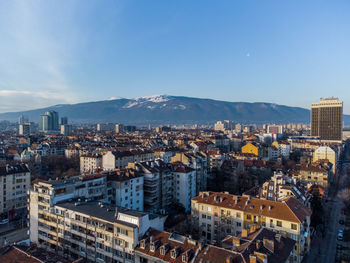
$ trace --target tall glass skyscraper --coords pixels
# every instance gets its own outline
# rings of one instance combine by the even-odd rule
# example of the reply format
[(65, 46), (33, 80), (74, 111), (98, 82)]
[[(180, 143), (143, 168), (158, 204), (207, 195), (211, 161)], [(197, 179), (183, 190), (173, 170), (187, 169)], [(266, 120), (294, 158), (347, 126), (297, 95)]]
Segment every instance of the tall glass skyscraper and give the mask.
[(49, 111), (39, 117), (39, 130), (44, 132), (51, 131), (58, 131), (59, 129), (59, 116), (57, 112), (55, 111)]

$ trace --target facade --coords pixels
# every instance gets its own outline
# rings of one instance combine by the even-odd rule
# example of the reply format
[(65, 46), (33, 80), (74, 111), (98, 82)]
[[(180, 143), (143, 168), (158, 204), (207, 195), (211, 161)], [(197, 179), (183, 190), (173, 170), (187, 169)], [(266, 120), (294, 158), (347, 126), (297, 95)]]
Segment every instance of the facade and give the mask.
[(283, 132), (283, 126), (281, 125), (268, 125), (267, 128), (267, 133), (274, 134), (282, 134)]
[(158, 213), (167, 209), (174, 201), (174, 180), (172, 172), (172, 166), (160, 160), (155, 161), (136, 163), (130, 163), (129, 167), (139, 172), (143, 175), (144, 181), (144, 207), (145, 211), (154, 213)]
[(26, 123), (20, 124), (19, 127), (19, 135), (27, 136), (32, 134), (34, 129), (34, 127), (33, 123), (27, 122)]
[(87, 202), (65, 202), (50, 206), (48, 203), (43, 203), (39, 201), (35, 205), (36, 200), (31, 198), (31, 209), (35, 206), (38, 208), (35, 212), (31, 210), (31, 224), (30, 241), (47, 250), (74, 260), (81, 258), (85, 258), (87, 262), (105, 262), (109, 263), (120, 262), (134, 262), (134, 250), (140, 239), (151, 226), (163, 230), (163, 219), (156, 216), (149, 216), (148, 214), (119, 207), (111, 207), (95, 201)]
[(62, 124), (60, 127), (60, 133), (63, 135), (68, 136), (72, 135), (72, 125), (66, 124)]
[(320, 165), (315, 165), (311, 164), (309, 165), (301, 165), (294, 171), (292, 175), (294, 179), (295, 179), (306, 184), (314, 184), (319, 185), (325, 188), (326, 190), (328, 187), (330, 179), (331, 180), (329, 171)]
[(98, 124), (97, 125), (97, 131), (101, 132), (104, 131), (112, 131), (114, 130), (115, 124), (111, 123), (100, 123)]
[(274, 141), (272, 144), (272, 146), (274, 146), (278, 149), (279, 155), (279, 156), (287, 158), (289, 158), (290, 154), (290, 150), (291, 150), (290, 144), (286, 141)]
[(311, 210), (300, 202), (293, 198), (288, 198), (281, 202), (265, 200), (243, 196), (237, 196), (225, 193), (203, 192), (200, 195), (192, 199), (192, 206), (191, 213), (194, 228), (198, 229), (202, 239), (210, 241), (215, 240), (222, 240), (227, 235), (237, 235), (254, 225), (258, 225), (279, 233), (296, 241), (296, 245), (293, 252), (296, 257), (296, 262), (301, 262), (303, 257), (310, 250), (310, 224)]
[(175, 203), (181, 204), (185, 208), (185, 212), (190, 212), (191, 208), (191, 199), (196, 196), (196, 171), (192, 168), (183, 164), (182, 162), (176, 162), (172, 164), (173, 170), (174, 184), (174, 191)]
[(15, 211), (21, 210), (25, 210), (27, 206), (27, 199), (28, 195), (27, 192), (30, 188), (31, 178), (31, 174), (29, 168), (24, 164), (12, 166), (8, 165), (0, 167), (0, 215), (4, 215), (7, 219), (7, 216), (14, 216)]
[(103, 170), (107, 170), (122, 169), (128, 166), (129, 163), (138, 162), (152, 161), (156, 158), (153, 151), (149, 151), (143, 150), (145, 151), (134, 150), (136, 151), (108, 151), (102, 155), (102, 166)]
[(332, 162), (332, 168), (334, 174), (335, 172), (337, 161), (337, 155), (335, 150), (328, 146), (319, 146), (313, 153), (313, 162), (316, 162), (320, 160), (328, 160), (331, 164)]
[(114, 205), (123, 207), (138, 211), (144, 211), (144, 189), (143, 191), (144, 183), (144, 178), (142, 174), (132, 169), (129, 168), (127, 169), (118, 170), (108, 173), (107, 194), (108, 192), (108, 202)]
[(260, 199), (264, 199), (274, 201), (282, 201), (290, 197), (292, 197), (296, 199), (300, 202), (309, 207), (309, 202), (310, 196), (309, 196), (305, 187), (299, 184), (294, 184), (292, 178), (281, 173), (275, 173), (271, 180), (267, 181), (260, 187), (258, 195)]
[(321, 98), (319, 103), (312, 103), (311, 108), (311, 136), (320, 136), (322, 140), (331, 141), (341, 141), (342, 139), (343, 117), (342, 119), (343, 111), (343, 103), (336, 98), (330, 97), (332, 98)]
[(90, 173), (94, 173), (92, 172), (99, 170), (97, 169), (102, 169), (102, 157), (100, 154), (96, 154), (92, 155), (93, 154), (88, 154), (86, 155), (81, 155), (80, 158), (80, 172), (83, 173), (87, 172)]
[(200, 191), (204, 191), (208, 188), (207, 187), (208, 168), (209, 170), (207, 158), (204, 154), (200, 153), (177, 153), (171, 158), (171, 162), (181, 162), (187, 165), (195, 170), (196, 174), (196, 195), (198, 195)]
[(55, 111), (49, 111), (39, 117), (39, 130), (43, 132), (54, 131), (58, 131), (59, 129), (59, 116), (57, 112)]
[(66, 117), (61, 117), (61, 125), (65, 125), (68, 124), (68, 118)]

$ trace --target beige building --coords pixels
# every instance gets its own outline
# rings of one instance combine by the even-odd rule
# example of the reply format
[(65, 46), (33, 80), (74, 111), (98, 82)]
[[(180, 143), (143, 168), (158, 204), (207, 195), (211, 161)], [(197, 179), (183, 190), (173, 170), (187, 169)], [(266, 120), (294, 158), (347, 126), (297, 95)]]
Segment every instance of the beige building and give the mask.
[(331, 147), (327, 146), (321, 146), (316, 149), (313, 154), (313, 162), (316, 162), (320, 160), (328, 160), (333, 165), (332, 170), (334, 174), (335, 172), (337, 160), (337, 153)]
[(103, 201), (107, 195), (106, 186), (106, 176), (98, 175), (73, 178), (69, 181), (36, 182), (30, 193), (29, 211), (30, 215), (30, 241), (47, 250), (74, 260), (85, 257), (89, 262), (104, 262), (108, 263), (121, 262), (134, 262), (134, 249), (140, 239), (151, 226), (157, 229), (163, 230), (163, 218), (158, 216), (150, 216), (145, 213), (121, 207), (107, 205)]
[(8, 165), (0, 167), (0, 215), (3, 214), (6, 219), (8, 215), (13, 217), (15, 210), (24, 209), (27, 207), (27, 192), (30, 189), (31, 175), (29, 168), (24, 164), (12, 166)]
[(298, 167), (296, 171), (292, 174), (293, 178), (297, 180), (306, 184), (314, 184), (319, 185), (327, 189), (330, 180), (329, 175), (329, 171), (320, 165), (300, 165), (302, 166)]
[(294, 198), (288, 198), (281, 202), (266, 200), (242, 196), (238, 196), (225, 193), (209, 192), (202, 192), (200, 195), (192, 199), (192, 208), (191, 213), (194, 227), (197, 228), (202, 239), (210, 241), (220, 241), (228, 235), (239, 235), (244, 229), (248, 229), (254, 225), (258, 225), (279, 233), (296, 241), (296, 245), (294, 251), (295, 262), (301, 262), (303, 257), (310, 250), (310, 224), (311, 210)]

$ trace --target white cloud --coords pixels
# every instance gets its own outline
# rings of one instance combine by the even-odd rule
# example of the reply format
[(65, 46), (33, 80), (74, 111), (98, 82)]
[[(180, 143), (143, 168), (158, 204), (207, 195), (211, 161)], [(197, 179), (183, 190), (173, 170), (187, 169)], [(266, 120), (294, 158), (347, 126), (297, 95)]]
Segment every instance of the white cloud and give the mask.
[(70, 103), (74, 102), (68, 97), (68, 98), (62, 94), (55, 92), (36, 92), (13, 90), (0, 90), (0, 112), (8, 112), (13, 110), (18, 111), (28, 110), (38, 108), (50, 106), (57, 104), (66, 103)]
[(38, 1), (12, 1), (8, 2), (0, 2), (0, 58), (0, 102), (0, 112), (9, 111), (17, 111), (27, 109), (31, 109), (54, 104), (72, 102), (78, 101), (78, 96), (73, 92), (68, 80), (68, 74), (70, 61), (74, 60), (72, 44), (73, 40), (69, 36), (62, 38), (57, 37), (55, 25), (59, 19), (51, 19), (53, 8), (48, 12), (46, 3)]

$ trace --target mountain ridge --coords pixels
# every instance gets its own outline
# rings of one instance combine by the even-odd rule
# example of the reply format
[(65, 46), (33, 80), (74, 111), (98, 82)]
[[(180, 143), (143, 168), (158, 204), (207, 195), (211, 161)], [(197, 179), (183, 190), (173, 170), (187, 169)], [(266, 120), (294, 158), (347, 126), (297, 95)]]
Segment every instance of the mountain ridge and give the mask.
[[(49, 110), (56, 110), (60, 116), (66, 116), (71, 121), (75, 123), (82, 123), (115, 122), (140, 125), (153, 124), (165, 124), (212, 123), (218, 120), (227, 119), (244, 123), (309, 123), (310, 119), (310, 110), (299, 107), (295, 107), (263, 102), (231, 102), (218, 100), (180, 96), (160, 95), (146, 96), (134, 99), (114, 97), (106, 100), (89, 102), (85, 102), (74, 104), (59, 104), (43, 108), (17, 112), (0, 113), (0, 120), (8, 120), (12, 121), (17, 120), (21, 114), (28, 116), (30, 121), (37, 122), (40, 115)], [(350, 124), (350, 115), (344, 115), (344, 121)]]

